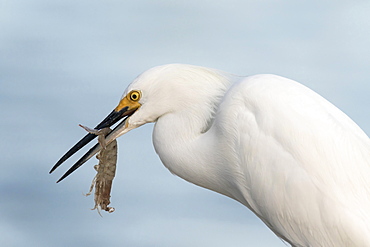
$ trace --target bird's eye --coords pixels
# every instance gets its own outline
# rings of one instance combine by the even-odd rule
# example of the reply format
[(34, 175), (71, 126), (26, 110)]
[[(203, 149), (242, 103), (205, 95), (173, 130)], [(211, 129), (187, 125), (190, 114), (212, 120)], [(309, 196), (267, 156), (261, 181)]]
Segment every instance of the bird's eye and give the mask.
[(134, 101), (138, 101), (139, 100), (141, 95), (139, 91), (131, 91), (129, 96), (130, 100)]

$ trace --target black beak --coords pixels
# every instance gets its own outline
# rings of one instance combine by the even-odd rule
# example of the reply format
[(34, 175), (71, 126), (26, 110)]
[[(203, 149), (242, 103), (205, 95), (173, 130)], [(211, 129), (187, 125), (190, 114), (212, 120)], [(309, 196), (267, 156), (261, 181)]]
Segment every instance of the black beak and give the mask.
[[(120, 120), (127, 116), (128, 117), (134, 113), (134, 111), (128, 109), (128, 107), (125, 107), (119, 111), (114, 110), (99, 124), (94, 128), (99, 130), (108, 127), (110, 127), (116, 123)], [(70, 157), (78, 151), (85, 146), (95, 138), (96, 138), (96, 135), (90, 133), (85, 136), (60, 158), (50, 171), (49, 173), (51, 173)], [(100, 151), (99, 144), (97, 144), (92, 148), (80, 159), (60, 178), (57, 183), (61, 181), (82, 165), (96, 153)], [(109, 136), (115, 129), (122, 128), (126, 118), (120, 124), (116, 126), (117, 127), (106, 136)]]

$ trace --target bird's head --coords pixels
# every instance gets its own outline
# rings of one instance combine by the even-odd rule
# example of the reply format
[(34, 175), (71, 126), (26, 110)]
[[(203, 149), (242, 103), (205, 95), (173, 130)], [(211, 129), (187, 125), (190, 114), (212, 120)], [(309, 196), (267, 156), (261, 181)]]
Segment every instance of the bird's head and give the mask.
[[(227, 78), (221, 73), (217, 71), (201, 67), (188, 65), (174, 64), (155, 67), (145, 72), (136, 78), (126, 89), (118, 104), (110, 114), (99, 124), (94, 128), (99, 130), (104, 128), (111, 127), (121, 121), (106, 137), (108, 143), (131, 130), (136, 128), (144, 124), (157, 121), (160, 117), (167, 114), (176, 112), (182, 114), (201, 115), (200, 121), (206, 121), (214, 112), (214, 106), (224, 91), (228, 84)], [(52, 172), (66, 160), (96, 137), (94, 134), (87, 134), (61, 158), (51, 170), (50, 173)], [(102, 149), (99, 144), (96, 144), (73, 166), (64, 174), (58, 182), (65, 178), (98, 152)]]

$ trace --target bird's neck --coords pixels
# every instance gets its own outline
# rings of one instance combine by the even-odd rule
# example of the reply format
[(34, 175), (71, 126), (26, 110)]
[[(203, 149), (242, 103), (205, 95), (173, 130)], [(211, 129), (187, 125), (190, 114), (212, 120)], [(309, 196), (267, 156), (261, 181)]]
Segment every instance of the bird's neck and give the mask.
[(193, 124), (182, 121), (178, 121), (176, 116), (171, 116), (169, 115), (158, 120), (154, 128), (153, 137), (153, 143), (156, 151), (162, 162), (170, 171), (172, 173), (194, 184), (214, 190), (213, 186), (209, 178), (215, 176), (213, 169), (216, 164), (215, 155), (217, 155), (217, 151), (213, 141), (206, 141), (212, 137), (208, 132), (202, 134), (199, 127), (197, 132), (195, 132), (193, 127), (188, 127)]
[[(169, 113), (159, 118), (155, 125), (153, 135), (153, 143), (156, 151), (164, 165), (174, 174), (192, 183), (228, 196), (237, 199), (235, 195), (232, 195), (234, 181), (232, 176), (233, 172), (229, 170), (228, 164), (223, 159), (226, 158), (220, 155), (218, 150), (226, 148), (218, 138), (213, 122), (214, 114), (206, 114), (198, 111), (202, 111), (201, 107), (184, 112)], [(209, 119), (203, 119), (199, 116), (209, 116)], [(217, 106), (220, 102), (214, 102)]]

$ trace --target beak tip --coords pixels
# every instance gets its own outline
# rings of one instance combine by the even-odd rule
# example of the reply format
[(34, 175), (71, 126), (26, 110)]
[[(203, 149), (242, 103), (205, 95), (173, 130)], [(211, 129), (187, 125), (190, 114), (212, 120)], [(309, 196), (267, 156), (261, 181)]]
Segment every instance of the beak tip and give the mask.
[[(116, 109), (111, 112), (103, 121), (94, 128), (98, 130), (103, 129), (107, 127), (110, 127), (126, 116), (132, 115), (134, 111), (128, 110), (128, 106), (127, 106), (118, 111)], [(49, 174), (53, 173), (61, 164), (82, 148), (96, 137), (96, 135), (89, 133), (84, 137), (77, 143), (68, 151), (64, 154), (49, 172)], [(70, 168), (56, 183), (58, 183), (69, 175), (89, 159), (97, 152), (99, 151), (99, 145), (96, 145), (88, 151), (85, 155)], [(121, 125), (120, 123), (116, 128)], [(79, 126), (83, 127), (82, 125)]]
[(55, 168), (53, 167), (49, 172), (49, 174), (52, 174), (54, 172)]

